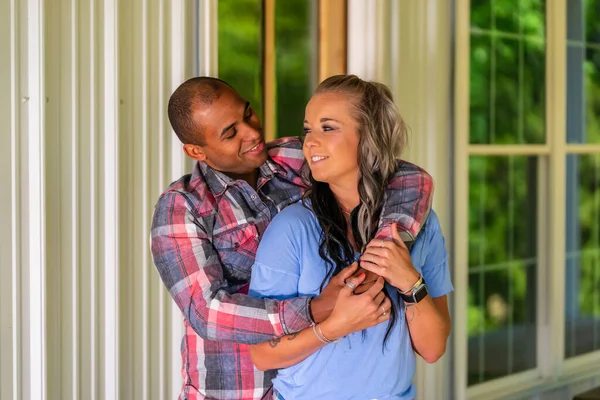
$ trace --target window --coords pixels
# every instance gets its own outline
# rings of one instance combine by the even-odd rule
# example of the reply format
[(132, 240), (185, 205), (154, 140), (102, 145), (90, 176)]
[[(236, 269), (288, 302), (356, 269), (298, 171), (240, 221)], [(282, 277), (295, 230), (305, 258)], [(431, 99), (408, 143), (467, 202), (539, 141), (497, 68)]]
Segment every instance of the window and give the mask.
[(329, 28), (333, 26), (345, 26), (345, 0), (332, 0), (328, 2), (319, 2), (312, 0), (219, 0), (218, 5), (218, 65), (219, 77), (229, 83), (248, 100), (261, 118), (267, 139), (302, 134), (305, 107), (319, 81), (332, 74), (345, 72), (345, 65), (339, 64), (331, 66), (320, 50), (325, 49), (334, 52), (343, 51), (345, 60), (345, 32)]
[[(600, 361), (600, 0), (456, 0), (457, 35), (456, 104), (456, 263), (458, 282), (463, 278), (466, 294), (457, 294), (455, 323), (465, 326), (454, 331), (465, 333), (466, 340), (457, 339), (456, 360), (458, 385), (468, 388), (462, 397), (484, 398), (492, 392), (510, 393), (517, 384), (520, 388), (546, 385), (578, 368), (594, 370)], [(468, 84), (470, 89), (461, 91), (461, 84)]]
[(471, 147), (469, 153), (469, 233), (468, 384), (471, 385), (536, 367), (536, 286), (539, 264), (537, 253), (537, 203), (544, 200), (537, 197), (539, 159), (541, 155), (534, 151), (523, 154), (502, 149), (501, 145), (518, 145), (545, 143), (545, 11), (542, 1), (498, 1), (472, 0), (471, 5), (470, 118), (469, 143), (486, 147)]
[(566, 170), (566, 242), (565, 357), (569, 358), (600, 349), (600, 153), (597, 148), (584, 145), (600, 143), (600, 1), (585, 1), (579, 0), (567, 2), (567, 116), (566, 137), (568, 144), (579, 145), (571, 151), (567, 150)]

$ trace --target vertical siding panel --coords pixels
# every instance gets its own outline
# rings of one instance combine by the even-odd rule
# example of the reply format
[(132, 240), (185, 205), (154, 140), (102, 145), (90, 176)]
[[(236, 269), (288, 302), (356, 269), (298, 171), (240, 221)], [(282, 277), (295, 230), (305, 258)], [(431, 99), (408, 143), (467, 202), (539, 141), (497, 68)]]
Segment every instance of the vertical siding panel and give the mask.
[(16, 45), (17, 27), (16, 20), (15, 0), (0, 2), (0, 47), (10, 50), (0, 57), (0, 92), (6, 94), (0, 98), (0, 131), (5, 133), (0, 136), (0, 181), (6, 185), (0, 193), (0, 206), (4, 211), (0, 216), (0, 274), (4, 277), (0, 281), (0, 321), (3, 322), (0, 329), (0, 398), (17, 400), (18, 396), (17, 371), (17, 351), (16, 300), (17, 253), (15, 249), (18, 245), (16, 233), (16, 198), (17, 192), (15, 175), (17, 158), (16, 149), (16, 118), (18, 106), (16, 95), (15, 75), (19, 69), (18, 60), (15, 56), (17, 50)]
[(78, 87), (81, 83), (78, 66), (78, 48), (80, 33), (80, 26), (78, 16), (78, 0), (70, 0), (69, 26), (71, 27), (70, 33), (71, 71), (72, 71), (70, 93), (71, 103), (69, 107), (71, 111), (70, 150), (70, 202), (72, 206), (70, 213), (70, 227), (72, 240), (69, 241), (70, 247), (71, 296), (69, 306), (72, 331), (70, 337), (72, 341), (70, 358), (71, 370), (65, 372), (69, 374), (71, 378), (70, 384), (71, 398), (74, 400), (79, 398), (78, 392), (79, 374), (80, 366), (78, 362), (80, 321), (79, 317), (79, 261), (80, 233), (78, 228), (79, 214), (79, 181), (80, 161), (78, 149), (79, 145), (79, 115), (81, 111)]
[(119, 400), (119, 394), (119, 293), (119, 241), (121, 237), (118, 224), (119, 218), (119, 194), (118, 125), (119, 110), (118, 53), (118, 11), (117, 0), (104, 0), (103, 7), (102, 31), (103, 35), (103, 61), (102, 78), (103, 101), (102, 108), (103, 112), (102, 149), (101, 171), (102, 177), (101, 195), (102, 197), (101, 230), (103, 238), (102, 258), (102, 287), (100, 295), (103, 303), (103, 322), (102, 326), (103, 336), (102, 356), (103, 377), (101, 398)]
[(60, 135), (61, 113), (64, 109), (59, 106), (62, 99), (60, 80), (61, 62), (64, 56), (63, 52), (61, 29), (62, 20), (59, 0), (49, 0), (44, 15), (45, 60), (43, 61), (44, 67), (46, 100), (44, 105), (47, 116), (45, 123), (44, 131), (46, 145), (43, 150), (46, 154), (44, 169), (49, 190), (47, 191), (45, 215), (47, 244), (46, 263), (48, 272), (45, 284), (47, 288), (46, 304), (43, 306), (47, 316), (47, 361), (48, 381), (47, 394), (49, 399), (61, 398), (61, 321), (62, 313), (61, 300), (62, 266), (61, 253), (61, 206), (62, 184), (61, 157), (62, 143)]
[(43, 15), (44, 9), (42, 0), (28, 0), (20, 15), (19, 23), (23, 36), (20, 44), (25, 47), (21, 53), (21, 60), (24, 68), (21, 77), (19, 97), (22, 103), (20, 113), (20, 163), (19, 167), (20, 181), (20, 198), (22, 206), (19, 223), (22, 228), (20, 237), (21, 245), (19, 250), (22, 254), (20, 288), (20, 297), (22, 332), (22, 396), (24, 400), (46, 398), (46, 323), (44, 308), (46, 295), (45, 256), (45, 216), (44, 141), (44, 53), (43, 44), (44, 20)]
[(119, 222), (119, 228), (123, 235), (121, 241), (121, 251), (119, 255), (119, 262), (121, 266), (118, 275), (120, 286), (120, 325), (119, 338), (122, 348), (119, 358), (123, 376), (127, 376), (130, 384), (120, 386), (119, 391), (121, 398), (126, 399), (135, 398), (135, 387), (140, 384), (136, 379), (133, 357), (135, 344), (139, 342), (141, 338), (135, 336), (133, 332), (135, 324), (131, 310), (133, 301), (132, 283), (135, 266), (133, 238), (134, 234), (131, 230), (132, 220), (136, 211), (134, 198), (135, 188), (132, 184), (132, 180), (134, 162), (131, 152), (135, 144), (134, 111), (136, 104), (132, 95), (134, 84), (138, 77), (132, 64), (135, 58), (136, 12), (134, 7), (137, 0), (119, 2), (119, 28), (121, 32), (119, 36), (119, 95), (120, 103), (119, 126), (119, 160), (121, 168), (119, 185), (121, 194), (119, 201), (119, 207), (125, 212)]
[(77, 347), (76, 359), (73, 363), (77, 364), (78, 376), (74, 383), (75, 398), (95, 399), (95, 334), (93, 326), (96, 313), (94, 306), (95, 286), (95, 231), (96, 227), (94, 189), (96, 183), (95, 170), (96, 155), (95, 140), (96, 122), (94, 116), (95, 79), (96, 61), (94, 0), (81, 1), (75, 14), (78, 21), (76, 63), (78, 79), (77, 92), (79, 108), (76, 122), (78, 137), (75, 150), (81, 155), (77, 161), (78, 172), (76, 177), (77, 187), (76, 193), (78, 205), (77, 222), (77, 246), (79, 250), (77, 255), (78, 275), (76, 282), (78, 288), (77, 309), (73, 310), (77, 323), (78, 330), (75, 336), (82, 345)]
[(153, 138), (149, 129), (150, 123), (149, 106), (157, 100), (149, 97), (149, 82), (150, 46), (151, 42), (149, 24), (149, 0), (142, 0), (140, 6), (141, 24), (140, 28), (141, 39), (139, 45), (142, 53), (138, 59), (142, 61), (139, 93), (141, 101), (140, 129), (135, 132), (141, 145), (136, 148), (136, 175), (133, 187), (139, 182), (140, 186), (136, 191), (137, 197), (137, 202), (141, 207), (137, 208), (138, 212), (134, 221), (134, 232), (137, 260), (136, 282), (139, 295), (136, 298), (134, 314), (140, 318), (136, 318), (139, 336), (141, 340), (140, 346), (135, 348), (138, 352), (136, 359), (141, 365), (136, 365), (136, 370), (141, 372), (140, 380), (141, 386), (140, 394), (142, 399), (148, 399), (149, 372), (148, 353), (150, 349), (149, 344), (149, 318), (150, 308), (148, 294), (149, 279), (147, 237), (149, 227), (148, 220), (148, 205), (149, 197), (148, 182), (149, 166), (148, 161), (149, 143)]
[(144, 330), (147, 334), (147, 341), (144, 351), (147, 368), (146, 373), (147, 399), (162, 399), (161, 387), (163, 379), (160, 374), (161, 342), (163, 338), (159, 314), (160, 288), (158, 274), (154, 271), (148, 243), (150, 224), (154, 204), (160, 191), (157, 186), (160, 169), (162, 163), (160, 151), (161, 147), (161, 139), (164, 133), (162, 125), (163, 121), (162, 116), (166, 111), (164, 107), (162, 85), (163, 61), (162, 57), (163, 45), (163, 40), (162, 2), (158, 0), (149, 0), (148, 5), (148, 17), (146, 25), (148, 37), (148, 84), (147, 88), (148, 102), (148, 143), (147, 156), (144, 162), (146, 189), (144, 193), (144, 203), (145, 207), (144, 216), (145, 224), (144, 231), (140, 234), (142, 250), (145, 255), (143, 270), (146, 277), (144, 281), (144, 303), (146, 307)]

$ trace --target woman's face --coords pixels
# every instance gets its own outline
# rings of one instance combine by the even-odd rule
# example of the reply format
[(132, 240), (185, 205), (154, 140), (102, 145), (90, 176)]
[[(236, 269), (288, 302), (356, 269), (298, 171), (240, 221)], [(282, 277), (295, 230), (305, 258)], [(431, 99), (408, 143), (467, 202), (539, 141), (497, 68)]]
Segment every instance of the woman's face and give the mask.
[(358, 181), (358, 146), (359, 140), (357, 123), (350, 113), (351, 101), (347, 95), (340, 93), (321, 93), (313, 96), (307, 105), (305, 113), (304, 129), (306, 136), (303, 149), (305, 157), (311, 170), (313, 177), (316, 181), (342, 186), (356, 185)]

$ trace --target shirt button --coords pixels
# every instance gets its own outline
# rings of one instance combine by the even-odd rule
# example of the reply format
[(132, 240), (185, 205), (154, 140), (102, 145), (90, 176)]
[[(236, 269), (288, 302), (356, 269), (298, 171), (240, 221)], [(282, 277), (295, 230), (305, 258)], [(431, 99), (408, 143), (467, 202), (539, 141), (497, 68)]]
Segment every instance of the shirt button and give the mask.
[(251, 197), (252, 200), (256, 200), (257, 197), (256, 194), (252, 194)]

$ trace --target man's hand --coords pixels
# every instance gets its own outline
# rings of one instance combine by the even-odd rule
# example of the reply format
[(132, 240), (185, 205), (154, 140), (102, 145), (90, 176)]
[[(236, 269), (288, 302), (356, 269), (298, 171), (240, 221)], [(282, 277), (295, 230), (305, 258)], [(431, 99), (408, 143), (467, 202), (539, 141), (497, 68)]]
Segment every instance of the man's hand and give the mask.
[[(340, 271), (336, 276), (335, 274), (330, 281), (320, 294), (310, 302), (310, 312), (315, 323), (321, 322), (328, 318), (333, 310), (337, 300), (340, 291), (345, 285), (345, 281), (353, 275), (358, 270), (358, 263), (356, 262)], [(369, 287), (373, 284), (372, 282)]]
[(357, 276), (363, 273), (367, 274), (364, 280), (354, 291), (355, 295), (361, 294), (367, 291), (376, 282), (379, 277), (376, 273), (366, 270), (360, 266), (353, 276)]

